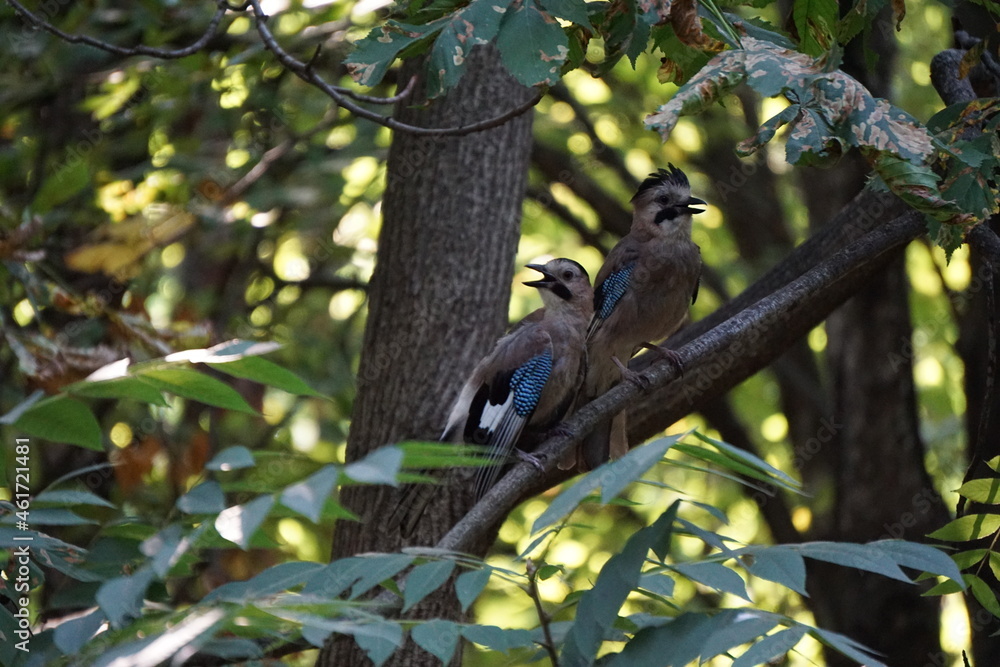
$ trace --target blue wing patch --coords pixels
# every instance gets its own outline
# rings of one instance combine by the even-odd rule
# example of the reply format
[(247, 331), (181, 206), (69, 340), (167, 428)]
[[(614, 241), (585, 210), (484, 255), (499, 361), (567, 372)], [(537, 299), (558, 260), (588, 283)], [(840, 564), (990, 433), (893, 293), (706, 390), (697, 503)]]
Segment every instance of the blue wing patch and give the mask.
[(617, 304), (627, 291), (630, 284), (631, 275), (635, 266), (635, 262), (630, 262), (609, 274), (607, 278), (598, 286), (595, 292), (595, 311), (597, 319), (604, 320), (609, 318)]
[(543, 389), (551, 373), (553, 361), (551, 349), (534, 357), (515, 370), (511, 377), (510, 388), (514, 395), (514, 406), (516, 414), (522, 418), (530, 416), (537, 405)]

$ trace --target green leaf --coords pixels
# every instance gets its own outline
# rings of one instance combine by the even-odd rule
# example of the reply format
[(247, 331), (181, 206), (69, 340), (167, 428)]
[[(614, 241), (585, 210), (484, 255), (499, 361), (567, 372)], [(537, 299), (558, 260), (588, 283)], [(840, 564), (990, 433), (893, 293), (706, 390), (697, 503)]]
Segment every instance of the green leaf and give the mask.
[(987, 461), (987, 465), (996, 472), (1000, 472), (1000, 456), (997, 456)]
[(537, 642), (529, 631), (521, 629), (502, 629), (496, 626), (469, 625), (461, 627), (461, 634), (468, 640), (496, 651), (505, 652), (519, 648), (532, 648), (537, 647)]
[(146, 590), (154, 578), (154, 574), (151, 568), (144, 568), (130, 576), (123, 576), (104, 582), (97, 591), (95, 599), (113, 627), (121, 627), (124, 622), (140, 615)]
[(570, 21), (586, 28), (591, 28), (591, 22), (588, 11), (587, 4), (584, 0), (540, 0), (542, 7), (552, 15)]
[(263, 495), (245, 504), (228, 508), (219, 514), (214, 523), (216, 529), (222, 537), (238, 545), (245, 550), (249, 547), (250, 540), (268, 515), (275, 501), (274, 495)]
[(225, 510), (225, 498), (221, 486), (215, 481), (209, 480), (194, 487), (179, 498), (176, 503), (177, 509), (187, 514), (216, 514)]
[(91, 639), (95, 636), (106, 620), (105, 614), (99, 609), (95, 609), (84, 615), (65, 621), (60, 622), (56, 627), (53, 634), (53, 641), (58, 649), (65, 655), (71, 655), (76, 653)]
[(435, 34), (445, 26), (445, 20), (439, 20), (425, 25), (412, 25), (391, 21), (372, 30), (366, 37), (355, 44), (355, 49), (344, 61), (350, 75), (359, 84), (365, 86), (374, 86), (381, 82), (387, 71), (402, 50), (427, 37)]
[(116, 667), (123, 664), (136, 665), (149, 665), (144, 659), (137, 660), (137, 656), (142, 655), (166, 656), (175, 655), (184, 649), (193, 645), (198, 646), (211, 635), (215, 627), (226, 614), (225, 610), (217, 609), (203, 610), (195, 608), (176, 623), (168, 625), (166, 630), (161, 632), (162, 624), (151, 629), (150, 635), (137, 640), (117, 644), (103, 651), (98, 659), (90, 663), (94, 667)]
[(629, 538), (621, 552), (612, 556), (602, 568), (593, 587), (581, 596), (575, 619), (566, 637), (562, 658), (565, 664), (591, 664), (606, 636), (617, 619), (619, 610), (629, 594), (638, 584), (647, 553), (654, 548), (661, 552), (663, 544), (668, 543), (678, 505), (676, 500), (653, 524), (641, 529)]
[(269, 341), (252, 341), (237, 339), (233, 339), (206, 349), (190, 349), (170, 354), (164, 357), (164, 361), (173, 363), (178, 362), (216, 364), (226, 364), (243, 360), (254, 358), (258, 355), (268, 354), (281, 348), (281, 344)]
[(140, 376), (149, 383), (161, 390), (208, 405), (255, 415), (258, 413), (251, 408), (237, 391), (219, 380), (194, 370), (183, 368), (167, 368), (142, 371)]
[(873, 157), (868, 155), (869, 162), (891, 191), (902, 199), (905, 203), (922, 212), (931, 220), (947, 225), (960, 225), (970, 223), (974, 216), (963, 211), (956, 202), (946, 199), (940, 189), (937, 175), (928, 167), (921, 164), (914, 164), (907, 159), (886, 152)]
[(941, 528), (929, 534), (929, 537), (945, 541), (956, 542), (970, 541), (991, 535), (1000, 528), (1000, 514), (974, 514), (960, 517), (950, 522)]
[(881, 574), (890, 578), (909, 583), (911, 581), (902, 571), (893, 559), (888, 557), (877, 549), (861, 544), (819, 541), (787, 546), (810, 558), (862, 570)]
[(473, 0), (470, 4), (451, 15), (438, 35), (432, 48), (427, 64), (427, 89), (429, 98), (437, 97), (456, 85), (464, 72), (467, 59), (472, 48), (477, 45), (487, 44), (496, 37), (505, 16), (510, 10), (511, 0)]
[(247, 581), (234, 581), (228, 582), (210, 591), (204, 598), (204, 602), (223, 601), (243, 604), (271, 596), (296, 586), (325, 571), (330, 565), (304, 561), (291, 561), (270, 567)]
[(470, 606), (482, 592), (489, 580), (492, 573), (491, 568), (485, 567), (483, 569), (471, 570), (465, 572), (457, 577), (455, 585), (456, 596), (461, 606), (463, 612), (467, 611)]
[(799, 642), (806, 632), (806, 628), (797, 625), (778, 632), (764, 638), (751, 647), (733, 662), (731, 667), (752, 667), (773, 661), (791, 651)]
[(741, 152), (752, 151), (753, 144), (770, 138), (781, 124), (787, 123), (790, 127), (786, 143), (787, 158), (793, 162), (810, 162), (836, 155), (846, 147), (861, 147), (871, 163), (884, 156), (893, 155), (916, 165), (934, 152), (930, 134), (911, 117), (883, 100), (874, 98), (859, 82), (841, 71), (827, 72), (822, 64), (807, 56), (746, 35), (742, 39), (743, 49), (735, 49), (718, 54), (677, 92), (671, 100), (646, 119), (647, 126), (660, 132), (666, 141), (681, 115), (697, 113), (713, 104), (744, 81), (763, 96), (783, 95), (798, 107), (794, 113), (783, 111), (778, 119), (770, 119), (752, 142), (743, 142), (740, 147)]
[(151, 559), (150, 565), (155, 573), (161, 578), (165, 577), (171, 568), (192, 544), (192, 540), (186, 539), (179, 524), (171, 524), (142, 542), (140, 546), (141, 553)]
[[(67, 156), (65, 160), (53, 174), (43, 180), (32, 204), (32, 210), (38, 214), (45, 214), (74, 197), (90, 184), (91, 177), (88, 161), (77, 155)], [(87, 148), (94, 148), (91, 144)]]
[(642, 629), (625, 646), (624, 650), (607, 661), (609, 667), (633, 667), (637, 665), (686, 665), (694, 661), (699, 655), (705, 634), (711, 623), (711, 618), (704, 614), (684, 613), (668, 623)]
[(897, 564), (936, 575), (944, 576), (956, 581), (961, 581), (961, 574), (952, 557), (942, 550), (931, 545), (921, 544), (899, 540), (881, 540), (865, 545), (869, 548), (890, 558)]
[(32, 504), (33, 508), (42, 505), (50, 504), (57, 505), (72, 505), (76, 504), (100, 506), (114, 509), (116, 506), (107, 500), (98, 496), (90, 491), (80, 490), (46, 490), (34, 497)]
[(690, 579), (721, 592), (729, 593), (750, 601), (746, 588), (745, 581), (734, 571), (720, 563), (712, 562), (696, 562), (679, 564), (671, 566), (672, 569)]
[(338, 596), (351, 587), (349, 597), (353, 599), (365, 593), (375, 586), (393, 577), (412, 564), (417, 556), (406, 554), (365, 554), (367, 555), (345, 558), (334, 561), (311, 577), (305, 583), (302, 594), (331, 599)]
[(440, 619), (435, 619), (420, 624), (412, 628), (410, 632), (411, 638), (422, 648), (438, 658), (447, 665), (453, 656), (458, 643), (460, 626), (453, 622)]
[(343, 469), (343, 473), (346, 477), (355, 482), (366, 484), (385, 484), (394, 486), (398, 485), (398, 477), (403, 459), (403, 453), (399, 448), (390, 445), (381, 447), (370, 453), (360, 460), (346, 465)]
[(995, 578), (1000, 579), (1000, 553), (991, 550), (989, 553), (989, 564)]
[(622, 458), (605, 464), (587, 474), (574, 484), (560, 493), (532, 525), (532, 533), (537, 532), (559, 521), (569, 514), (598, 487), (602, 488), (602, 503), (606, 504), (626, 486), (639, 478), (660, 461), (666, 452), (687, 433), (658, 439), (644, 445), (632, 449)]
[(876, 659), (870, 654), (870, 650), (846, 636), (827, 630), (813, 628), (808, 632), (812, 636), (851, 659), (866, 667), (888, 667), (883, 663)]
[(67, 386), (63, 390), (73, 395), (86, 397), (125, 400), (135, 400), (161, 406), (168, 405), (163, 395), (157, 388), (139, 378), (133, 377), (122, 377), (100, 381), (92, 381), (84, 380)]
[(975, 549), (952, 554), (951, 557), (957, 567), (961, 570), (969, 568), (978, 563), (989, 553), (989, 549)]
[(747, 466), (756, 471), (756, 478), (770, 483), (777, 482), (784, 488), (791, 491), (801, 493), (801, 483), (782, 471), (776, 468), (754, 454), (725, 442), (705, 435), (695, 430), (694, 436), (711, 445), (732, 460)]
[(596, 76), (602, 76), (611, 70), (623, 56), (629, 56), (634, 69), (638, 57), (646, 48), (651, 32), (651, 21), (646, 19), (646, 12), (642, 11), (635, 0), (624, 0), (614, 5), (614, 11), (607, 11), (602, 20), (597, 21), (598, 32), (605, 42), (605, 57), (596, 70)]
[(429, 469), (480, 466), (489, 464), (482, 455), (488, 453), (488, 448), (478, 445), (469, 445), (461, 443), (423, 442), (403, 442), (393, 446), (401, 450), (404, 455), (402, 466), (408, 469)]
[(551, 85), (559, 80), (561, 68), (569, 52), (567, 36), (556, 21), (541, 9), (536, 0), (524, 0), (508, 9), (496, 40), (504, 66), (518, 82), (526, 86), (541, 84)]
[(403, 644), (403, 627), (398, 623), (387, 621), (378, 621), (371, 623), (367, 623), (359, 627), (353, 634), (355, 641), (377, 667), (381, 665)]
[[(65, 508), (35, 508), (33, 507), (30, 512), (30, 523), (35, 525), (58, 526), (92, 525), (98, 523), (97, 521), (83, 517)], [(11, 514), (3, 517), (4, 522), (13, 522), (15, 517)]]
[(210, 367), (237, 378), (247, 379), (297, 395), (323, 397), (320, 393), (313, 389), (294, 373), (268, 360), (258, 357), (247, 357), (224, 363), (208, 363)]
[(719, 626), (707, 636), (701, 650), (700, 661), (705, 662), (734, 648), (763, 636), (777, 625), (778, 618), (769, 614), (747, 610), (734, 610), (731, 615), (727, 614), (720, 619)]
[(304, 515), (314, 523), (318, 522), (323, 508), (332, 493), (340, 474), (340, 467), (332, 464), (324, 467), (304, 480), (285, 489), (280, 496), (280, 502), (287, 507)]
[(662, 573), (655, 573), (651, 574), (645, 574), (641, 575), (638, 585), (638, 587), (668, 599), (673, 596), (675, 585), (674, 579), (667, 575)]
[(752, 575), (780, 584), (806, 597), (806, 569), (804, 559), (795, 549), (782, 545), (768, 547), (750, 547), (738, 550), (733, 554), (740, 556), (741, 562)]
[(255, 466), (255, 460), (250, 450), (243, 446), (231, 446), (221, 451), (208, 462), (205, 466), (206, 469), (211, 470), (228, 472), (233, 470), (249, 468)]
[(801, 40), (800, 48), (802, 52), (812, 56), (819, 56), (826, 53), (834, 43), (833, 30), (838, 21), (839, 13), (839, 7), (836, 0), (795, 0), (793, 6), (793, 20)]
[(455, 568), (455, 562), (450, 560), (438, 560), (416, 565), (406, 579), (406, 586), (404, 590), (404, 596), (403, 613), (407, 611), (445, 583)]
[(62, 395), (57, 395), (39, 401), (22, 413), (14, 423), (15, 428), (29, 435), (51, 441), (77, 445), (98, 451), (103, 451), (100, 425), (89, 408), (78, 400)]
[(996, 617), (1000, 619), (1000, 603), (997, 598), (996, 592), (984, 581), (980, 577), (970, 574), (965, 576), (965, 581), (969, 586), (976, 600), (988, 611)]
[(935, 585), (922, 594), (922, 596), (929, 597), (958, 593), (963, 590), (964, 583), (957, 582), (952, 580), (945, 580)]
[(235, 582), (245, 584), (247, 593), (251, 598), (262, 599), (290, 589), (304, 582), (307, 578), (325, 567), (324, 564), (306, 561), (290, 561), (267, 568), (246, 582)]
[(992, 479), (977, 479), (971, 480), (965, 483), (959, 488), (958, 493), (962, 496), (976, 502), (992, 504), (1000, 503), (1000, 478), (994, 478)]

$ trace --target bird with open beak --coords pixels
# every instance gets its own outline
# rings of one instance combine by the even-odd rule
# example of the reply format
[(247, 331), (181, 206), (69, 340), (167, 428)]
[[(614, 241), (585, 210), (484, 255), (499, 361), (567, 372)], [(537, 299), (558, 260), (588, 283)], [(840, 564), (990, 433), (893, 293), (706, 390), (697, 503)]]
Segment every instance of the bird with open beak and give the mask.
[[(465, 383), (453, 406), (440, 440), (448, 442), (463, 442), (487, 446), (489, 464), (478, 469), (475, 482), (475, 496), (477, 501), (495, 484), (512, 456), (520, 453), (516, 446), (526, 427), (538, 432), (555, 426), (571, 407), (586, 370), (586, 333), (593, 311), (593, 293), (587, 271), (574, 260), (556, 258), (543, 265), (533, 264), (527, 266), (540, 273), (542, 278), (524, 283), (540, 291), (543, 307), (531, 313), (512, 328), (477, 365)], [(434, 491), (426, 485), (414, 485), (404, 491), (400, 505), (394, 514), (404, 536), (411, 534)]]

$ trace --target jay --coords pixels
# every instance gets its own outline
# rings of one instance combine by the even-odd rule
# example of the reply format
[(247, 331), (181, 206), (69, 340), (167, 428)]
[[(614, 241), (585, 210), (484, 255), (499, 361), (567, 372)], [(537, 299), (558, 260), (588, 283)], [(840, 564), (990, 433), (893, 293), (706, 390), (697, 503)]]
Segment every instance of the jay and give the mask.
[[(633, 218), (629, 233), (620, 240), (608, 255), (596, 278), (593, 317), (587, 331), (588, 368), (578, 401), (580, 406), (604, 394), (623, 377), (642, 386), (645, 379), (627, 369), (628, 360), (642, 347), (650, 348), (672, 361), (680, 368), (680, 359), (674, 352), (650, 344), (664, 339), (676, 331), (687, 317), (689, 304), (697, 298), (701, 267), (700, 249), (691, 239), (692, 215), (703, 211), (695, 207), (707, 203), (692, 196), (686, 175), (671, 164), (668, 169), (660, 169), (642, 182), (632, 200)], [(578, 465), (584, 469), (593, 469), (609, 459), (621, 457), (628, 449), (625, 416), (623, 412), (600, 424), (581, 442)]]
[[(515, 447), (526, 429), (539, 434), (557, 425), (572, 406), (586, 371), (586, 332), (593, 313), (594, 298), (588, 273), (581, 265), (570, 259), (556, 258), (543, 265), (532, 264), (527, 267), (540, 273), (542, 278), (524, 283), (539, 290), (544, 306), (531, 313), (512, 328), (476, 366), (462, 388), (451, 410), (441, 438), (445, 442), (462, 442), (487, 446), (489, 465), (476, 469), (475, 496), (477, 502), (496, 483), (511, 455), (538, 462)], [(396, 518), (404, 537), (411, 534), (433, 494), (433, 487), (414, 485), (404, 490)]]

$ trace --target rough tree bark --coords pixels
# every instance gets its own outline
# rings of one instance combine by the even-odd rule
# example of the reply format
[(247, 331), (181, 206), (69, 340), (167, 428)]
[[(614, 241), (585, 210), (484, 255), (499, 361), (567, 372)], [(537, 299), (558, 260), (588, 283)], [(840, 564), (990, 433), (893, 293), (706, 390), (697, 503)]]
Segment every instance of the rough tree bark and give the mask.
[[(347, 460), (355, 460), (382, 445), (407, 439), (435, 440), (443, 426), (449, 403), (480, 356), (486, 352), (505, 327), (531, 142), (531, 112), (494, 129), (459, 138), (420, 138), (404, 134), (395, 134), (390, 151), (377, 266), (369, 287), (369, 312), (358, 375), (358, 387), (347, 451)], [(418, 109), (412, 99), (396, 108), (397, 119), (431, 128), (457, 126), (495, 116), (499, 104), (519, 104), (531, 94), (506, 74), (493, 47), (474, 49), (461, 84), (443, 99)], [(338, 558), (369, 551), (395, 551), (401, 547), (398, 533), (379, 529), (378, 517), (387, 516), (400, 494), (383, 487), (354, 487), (345, 491), (342, 502), (367, 520), (363, 523), (340, 521), (335, 530), (333, 557)], [(431, 544), (471, 506), (472, 497), (459, 492), (439, 493), (412, 543)], [(340, 638), (329, 643), (316, 664), (325, 667), (370, 664), (351, 639)], [(457, 619), (459, 612), (452, 594), (431, 597), (422, 606), (423, 615)], [(437, 660), (410, 643), (390, 658), (393, 665), (437, 664)], [(419, 64), (406, 66), (401, 82), (419, 70)]]

